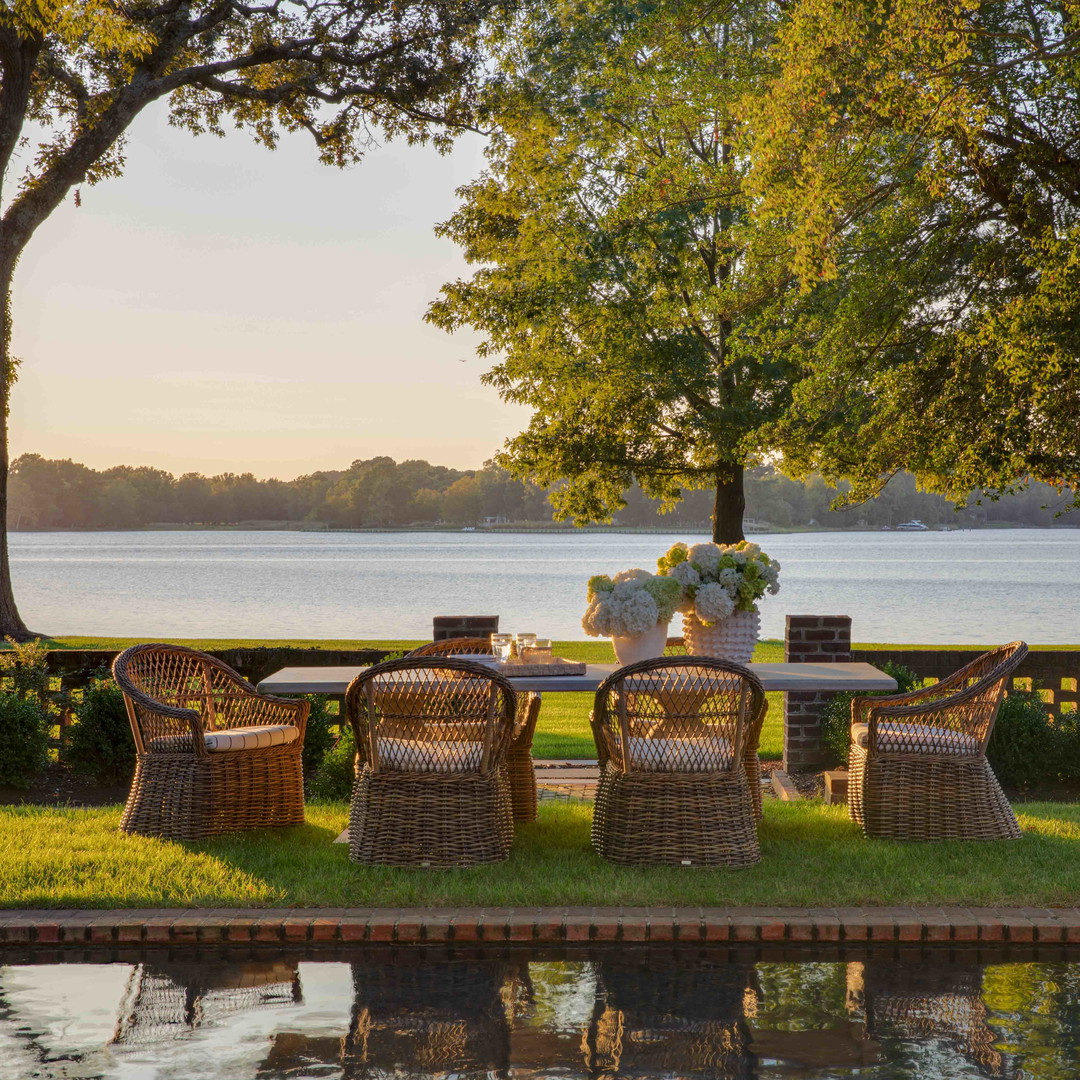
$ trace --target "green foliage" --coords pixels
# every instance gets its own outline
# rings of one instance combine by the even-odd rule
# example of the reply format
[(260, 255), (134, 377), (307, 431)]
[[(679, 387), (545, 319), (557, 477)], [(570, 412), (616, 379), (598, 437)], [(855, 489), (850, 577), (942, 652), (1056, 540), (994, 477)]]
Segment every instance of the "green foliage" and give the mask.
[(319, 800), (346, 800), (350, 799), (355, 773), (355, 762), (356, 752), (354, 735), (351, 726), (346, 725), (338, 741), (322, 760), (321, 765), (308, 782), (308, 788), (311, 798)]
[(33, 779), (47, 764), (48, 740), (42, 711), (34, 700), (12, 693), (0, 692), (0, 784), (24, 789), (29, 787)]
[(1066, 714), (1055, 721), (1036, 692), (1013, 690), (1005, 697), (987, 748), (987, 757), (999, 781), (1007, 786), (1022, 789), (1061, 782), (1073, 784), (1080, 783), (1080, 728), (1075, 714)]
[(51, 690), (47, 661), (48, 647), (40, 638), (19, 642), (9, 636), (6, 640), (10, 649), (0, 652), (0, 678), (10, 681), (10, 692), (22, 700), (35, 700), (44, 717), (50, 703), (55, 697)]
[(823, 745), (833, 758), (834, 764), (847, 766), (850, 746), (851, 703), (855, 696), (885, 696), (895, 693), (907, 693), (919, 687), (923, 681), (914, 670), (894, 662), (885, 662), (880, 669), (897, 681), (897, 690), (873, 692), (857, 695), (847, 692), (834, 695), (821, 712), (821, 736)]
[(1080, 188), (1075, 181), (1075, 134), (1080, 124), (1080, 67), (1075, 37), (1076, 4), (1021, 0), (965, 3), (804, 0), (789, 7), (773, 52), (780, 69), (768, 92), (748, 104), (755, 135), (753, 185), (762, 198), (757, 213), (785, 228), (807, 301), (798, 351), (805, 370), (794, 404), (778, 431), (788, 469), (850, 479), (853, 500), (875, 493), (899, 467), (913, 470), (922, 486), (962, 501), (973, 488), (994, 498), (1036, 479), (1076, 490), (1080, 472), (1076, 419), (1080, 411)]
[(446, 284), (427, 318), (448, 331), (468, 325), (485, 335), (478, 354), (501, 359), (484, 377), (506, 400), (534, 410), (529, 426), (496, 459), (511, 471), (549, 487), (557, 516), (581, 522), (611, 519), (632, 483), (670, 507), (685, 490), (735, 486), (744, 466), (768, 451), (768, 429), (789, 402), (792, 371), (777, 343), (793, 292), (783, 231), (752, 219), (746, 175), (744, 98), (765, 86), (775, 5), (752, 0), (711, 9), (689, 0), (665, 0), (647, 6), (526, 5), (512, 24), (497, 28), (492, 45), (501, 76), (485, 103), (494, 128), (485, 175), (462, 189), (463, 204), (439, 232), (460, 244), (468, 261), (480, 267), (470, 279)]
[(136, 761), (136, 750), (122, 693), (111, 679), (102, 673), (86, 686), (74, 709), (75, 722), (68, 730), (62, 759), (74, 772), (102, 784), (121, 784), (131, 781)]
[(338, 716), (330, 711), (329, 700), (326, 695), (313, 694), (305, 696), (310, 705), (302, 756), (303, 771), (306, 778), (317, 775), (328, 753), (334, 745), (335, 739), (333, 728), (338, 722)]

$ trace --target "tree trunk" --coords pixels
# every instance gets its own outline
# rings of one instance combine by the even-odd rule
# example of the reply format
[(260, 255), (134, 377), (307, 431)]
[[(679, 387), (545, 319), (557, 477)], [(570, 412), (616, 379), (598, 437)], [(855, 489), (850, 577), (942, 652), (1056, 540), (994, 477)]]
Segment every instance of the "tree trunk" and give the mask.
[(713, 520), (713, 541), (718, 544), (732, 544), (745, 539), (743, 528), (743, 519), (745, 508), (744, 481), (744, 470), (742, 465), (738, 464), (717, 475)]
[(0, 636), (9, 636), (21, 641), (33, 637), (20, 616), (14, 597), (10, 572), (7, 535), (9, 450), (8, 445), (8, 418), (11, 386), (14, 380), (14, 365), (10, 355), (11, 339), (11, 287), (15, 260), (3, 258), (0, 262)]

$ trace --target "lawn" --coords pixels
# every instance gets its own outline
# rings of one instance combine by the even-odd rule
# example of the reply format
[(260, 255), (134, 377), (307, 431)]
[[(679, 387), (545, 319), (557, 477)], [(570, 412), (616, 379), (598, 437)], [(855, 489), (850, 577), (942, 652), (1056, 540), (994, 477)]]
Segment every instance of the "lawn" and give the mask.
[(750, 869), (618, 868), (599, 861), (589, 846), (590, 807), (581, 803), (543, 803), (539, 822), (519, 828), (509, 862), (461, 871), (363, 868), (348, 862), (346, 846), (330, 843), (348, 819), (345, 803), (309, 804), (307, 826), (229, 835), (191, 846), (119, 834), (120, 809), (0, 808), (0, 906), (50, 908), (503, 905), (755, 905), (832, 906), (931, 904), (1046, 906), (1071, 905), (1080, 893), (1080, 805), (1028, 803), (1017, 806), (1024, 837), (1018, 842), (955, 842), (927, 845), (865, 840), (841, 808), (815, 803), (767, 803), (761, 831), (763, 861)]

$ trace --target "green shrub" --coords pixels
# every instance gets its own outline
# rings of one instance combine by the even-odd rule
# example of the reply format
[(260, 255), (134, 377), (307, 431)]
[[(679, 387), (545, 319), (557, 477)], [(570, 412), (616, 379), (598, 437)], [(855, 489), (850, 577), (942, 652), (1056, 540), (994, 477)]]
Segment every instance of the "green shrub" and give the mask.
[(14, 693), (0, 693), (0, 784), (23, 789), (28, 788), (36, 775), (44, 769), (48, 759), (48, 734), (42, 709), (33, 697), (23, 698)]
[(833, 760), (833, 764), (847, 766), (850, 743), (851, 703), (855, 696), (882, 696), (894, 693), (906, 693), (919, 687), (922, 681), (921, 677), (911, 669), (895, 662), (886, 662), (880, 669), (897, 681), (897, 690), (872, 692), (860, 695), (847, 692), (836, 695), (826, 704), (821, 713), (821, 735), (823, 745)]
[(84, 689), (82, 697), (74, 706), (75, 724), (69, 729), (62, 759), (75, 772), (100, 784), (118, 784), (130, 782), (135, 768), (136, 750), (121, 691), (109, 677), (98, 676)]
[(354, 737), (351, 727), (346, 724), (340, 738), (323, 760), (320, 768), (311, 778), (308, 785), (310, 794), (313, 799), (328, 800), (349, 800), (355, 775), (354, 766), (356, 750)]
[(332, 728), (338, 723), (338, 717), (330, 712), (328, 696), (315, 694), (305, 696), (311, 705), (307, 722), (302, 757), (304, 776), (311, 777), (316, 776), (324, 760), (334, 745), (336, 736)]
[(999, 781), (1009, 787), (1024, 788), (1050, 783), (1080, 779), (1077, 743), (1080, 739), (1075, 719), (1066, 716), (1054, 722), (1045, 704), (1036, 693), (1029, 691), (1012, 691), (1004, 698), (987, 749), (987, 757)]

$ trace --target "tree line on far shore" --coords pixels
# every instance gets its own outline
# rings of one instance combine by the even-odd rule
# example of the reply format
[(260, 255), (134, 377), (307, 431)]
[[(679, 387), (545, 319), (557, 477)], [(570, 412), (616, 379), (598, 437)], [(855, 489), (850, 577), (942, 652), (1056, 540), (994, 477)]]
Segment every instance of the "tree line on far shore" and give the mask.
[[(420, 460), (395, 461), (385, 456), (355, 461), (346, 469), (315, 472), (291, 480), (259, 479), (250, 473), (224, 473), (210, 477), (191, 472), (178, 476), (147, 466), (117, 466), (99, 471), (68, 459), (47, 459), (37, 454), (23, 454), (12, 463), (9, 479), (12, 527), (17, 530), (61, 528), (137, 528), (162, 524), (223, 526), (248, 522), (323, 525), (340, 528), (543, 523), (554, 521), (549, 489), (516, 479), (492, 463), (479, 470), (458, 470)], [(830, 508), (842, 492), (815, 475), (804, 482), (793, 480), (766, 466), (748, 471), (746, 483), (747, 517), (774, 527), (880, 528), (916, 518), (931, 526), (977, 527), (992, 521), (1033, 527), (1073, 522), (1071, 517), (1054, 518), (1069, 499), (1045, 484), (1033, 484), (1023, 492), (993, 502), (972, 496), (960, 511), (944, 496), (919, 491), (911, 474), (897, 474), (876, 499), (840, 510)], [(713, 498), (708, 491), (688, 491), (670, 514), (659, 513), (659, 502), (635, 487), (624, 493), (625, 505), (613, 518), (621, 526), (708, 527)]]

